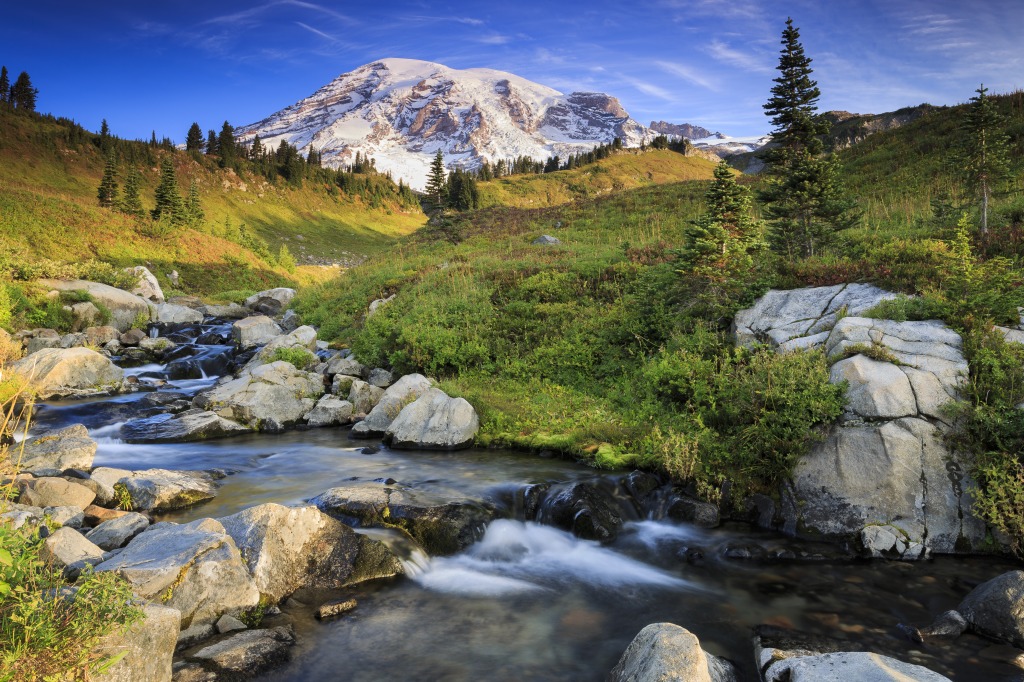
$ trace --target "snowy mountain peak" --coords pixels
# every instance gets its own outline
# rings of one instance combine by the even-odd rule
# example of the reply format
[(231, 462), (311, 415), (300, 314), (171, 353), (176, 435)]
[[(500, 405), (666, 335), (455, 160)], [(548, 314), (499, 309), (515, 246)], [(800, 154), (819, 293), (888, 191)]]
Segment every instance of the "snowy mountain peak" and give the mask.
[(239, 128), (238, 135), (244, 144), (258, 134), (263, 142), (275, 147), (282, 139), (304, 151), (311, 145), (322, 153), (325, 165), (336, 167), (353, 161), (357, 152), (374, 157), (377, 167), (417, 188), (424, 187), (431, 159), (440, 148), (449, 167), (478, 168), (482, 162), (526, 156), (539, 159), (587, 150), (618, 137), (629, 147), (655, 137), (651, 131), (631, 118), (616, 98), (602, 93), (578, 92), (566, 94), (507, 72), (483, 68), (459, 70), (436, 63), (412, 59), (388, 58), (370, 63), (340, 76), (310, 96), (258, 122)]

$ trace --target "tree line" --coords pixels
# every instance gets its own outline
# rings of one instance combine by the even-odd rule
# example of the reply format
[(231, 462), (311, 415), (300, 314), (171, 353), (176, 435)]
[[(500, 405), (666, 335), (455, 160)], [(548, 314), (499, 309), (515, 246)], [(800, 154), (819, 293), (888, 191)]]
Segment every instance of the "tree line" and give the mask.
[(0, 66), (0, 106), (23, 112), (34, 112), (36, 108), (36, 101), (39, 90), (32, 85), (29, 73), (22, 71), (12, 85), (7, 66)]

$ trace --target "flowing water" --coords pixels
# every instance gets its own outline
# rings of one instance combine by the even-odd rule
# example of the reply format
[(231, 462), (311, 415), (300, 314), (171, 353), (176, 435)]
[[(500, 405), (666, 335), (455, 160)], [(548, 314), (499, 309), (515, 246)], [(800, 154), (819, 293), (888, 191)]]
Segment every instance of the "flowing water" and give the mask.
[[(163, 517), (174, 521), (223, 516), (260, 503), (300, 504), (332, 486), (371, 481), (385, 482), (419, 501), (486, 500), (502, 508), (510, 518), (491, 522), (478, 542), (454, 557), (429, 557), (407, 539), (391, 531), (363, 530), (392, 544), (403, 558), (407, 576), (328, 594), (301, 593), (284, 605), (282, 617), (294, 624), (298, 638), (292, 661), (263, 675), (260, 680), (602, 680), (639, 629), (653, 622), (672, 621), (696, 633), (706, 650), (734, 661), (743, 680), (757, 680), (752, 647), (753, 627), (766, 624), (844, 640), (851, 650), (870, 650), (926, 666), (955, 680), (1020, 681), (1024, 674), (1009, 662), (1020, 652), (968, 634), (952, 642), (912, 643), (897, 627), (900, 623), (921, 627), (957, 604), (974, 585), (1018, 566), (1002, 559), (942, 558), (920, 563), (850, 560), (823, 545), (805, 543), (740, 524), (706, 531), (683, 523), (636, 518), (610, 545), (581, 540), (561, 530), (516, 519), (515, 492), (529, 485), (614, 477), (566, 461), (513, 452), (476, 449), (454, 453), (379, 450), (376, 454), (362, 454), (367, 442), (350, 440), (346, 429), (295, 431), (279, 435), (252, 435), (202, 443), (146, 445), (122, 443), (117, 435), (121, 422), (153, 409), (145, 391), (116, 397), (39, 405), (35, 430), (84, 422), (99, 443), (95, 465), (130, 468), (215, 469), (226, 474), (215, 500)], [(129, 369), (142, 383), (189, 396), (213, 383), (224, 347), (215, 345), (181, 352), (184, 360), (196, 359), (189, 378), (167, 380), (163, 364)], [(320, 599), (355, 597), (360, 606), (347, 617), (320, 623), (312, 614)]]

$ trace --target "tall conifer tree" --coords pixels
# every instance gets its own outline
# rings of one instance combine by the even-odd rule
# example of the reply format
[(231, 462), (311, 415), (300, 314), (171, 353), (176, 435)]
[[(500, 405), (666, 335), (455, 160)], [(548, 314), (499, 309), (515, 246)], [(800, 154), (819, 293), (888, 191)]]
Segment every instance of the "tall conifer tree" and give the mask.
[(36, 106), (36, 100), (39, 90), (32, 86), (30, 78), (26, 71), (22, 71), (19, 75), (14, 84), (10, 90), (10, 102), (14, 108), (24, 111), (34, 111)]
[(104, 171), (98, 190), (98, 199), (100, 206), (107, 208), (112, 208), (118, 204), (118, 186), (116, 180), (116, 167), (113, 154), (108, 152), (106, 160)]
[(226, 120), (217, 139), (218, 145), (218, 149), (221, 159), (220, 163), (221, 167), (228, 167), (234, 164), (237, 156), (236, 143), (234, 135), (234, 129)]
[(987, 238), (989, 205), (991, 196), (1010, 176), (1009, 153), (1009, 138), (1002, 128), (1004, 120), (987, 94), (988, 90), (982, 84), (976, 91), (976, 96), (972, 97), (961, 125), (962, 131), (957, 157), (958, 165), (968, 189), (981, 200), (980, 234)]
[(0, 66), (0, 103), (8, 103), (10, 96), (10, 83), (8, 70), (6, 66)]
[(183, 223), (185, 216), (183, 204), (177, 182), (171, 155), (167, 153), (161, 163), (161, 179), (155, 191), (156, 205), (151, 214), (154, 220), (164, 219), (175, 225)]
[(194, 180), (190, 183), (188, 194), (185, 203), (185, 213), (187, 217), (188, 224), (195, 227), (201, 224), (205, 218), (205, 215), (202, 207), (198, 189), (196, 182)]
[(186, 151), (198, 153), (202, 151), (204, 143), (203, 133), (201, 128), (198, 123), (194, 122), (190, 127), (187, 133), (186, 140)]
[(772, 146), (762, 155), (768, 164), (768, 184), (759, 196), (765, 204), (769, 225), (769, 237), (772, 247), (791, 258), (812, 256), (830, 241), (836, 231), (852, 225), (858, 219), (853, 212), (853, 204), (845, 197), (838, 178), (838, 168), (834, 160), (825, 155), (823, 137), (830, 129), (829, 122), (816, 113), (820, 91), (812, 78), (811, 59), (805, 54), (797, 28), (790, 17), (782, 34), (780, 57), (771, 97), (763, 107), (772, 124)]
[(436, 206), (441, 206), (444, 201), (444, 196), (446, 192), (446, 178), (443, 152), (439, 148), (431, 164), (426, 187), (426, 194), (432, 198)]
[(134, 167), (130, 167), (126, 175), (120, 206), (121, 211), (136, 218), (140, 218), (144, 217), (145, 213), (141, 203), (140, 192), (141, 178), (138, 172)]

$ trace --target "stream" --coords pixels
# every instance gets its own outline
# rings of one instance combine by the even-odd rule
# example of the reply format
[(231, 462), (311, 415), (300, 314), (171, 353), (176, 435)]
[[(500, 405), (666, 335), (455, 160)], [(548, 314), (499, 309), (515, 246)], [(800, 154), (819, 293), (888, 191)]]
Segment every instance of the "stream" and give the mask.
[[(224, 474), (217, 498), (158, 518), (177, 522), (224, 516), (267, 501), (296, 506), (330, 487), (358, 482), (386, 482), (418, 501), (485, 500), (499, 507), (508, 518), (491, 522), (475, 545), (452, 557), (431, 557), (394, 531), (359, 529), (392, 544), (403, 559), (407, 576), (326, 594), (297, 593), (268, 624), (291, 620), (299, 640), (290, 662), (254, 680), (603, 680), (634, 636), (649, 623), (669, 621), (693, 631), (708, 652), (731, 659), (742, 680), (758, 680), (752, 648), (753, 627), (767, 624), (849, 642), (849, 650), (867, 650), (925, 666), (954, 680), (1021, 681), (1024, 673), (1009, 662), (1021, 652), (974, 635), (914, 645), (896, 626), (924, 627), (944, 611), (955, 607), (974, 585), (1020, 566), (1006, 559), (941, 557), (917, 563), (849, 559), (830, 546), (804, 542), (738, 523), (707, 530), (676, 521), (633, 518), (615, 541), (604, 546), (522, 518), (514, 503), (515, 492), (533, 484), (620, 478), (625, 472), (600, 472), (568, 461), (512, 451), (473, 449), (451, 453), (381, 450), (365, 455), (362, 448), (379, 443), (350, 439), (346, 429), (297, 430), (278, 435), (251, 435), (198, 443), (126, 444), (119, 439), (119, 424), (154, 408), (153, 394), (173, 391), (189, 396), (214, 383), (227, 346), (211, 344), (179, 353), (184, 359), (201, 360), (172, 380), (164, 364), (126, 369), (148, 390), (101, 399), (43, 403), (36, 410), (34, 433), (82, 422), (99, 444), (94, 466), (216, 470)], [(358, 609), (341, 619), (320, 622), (312, 614), (322, 600), (354, 596)], [(223, 332), (223, 327), (202, 327), (207, 332)]]

